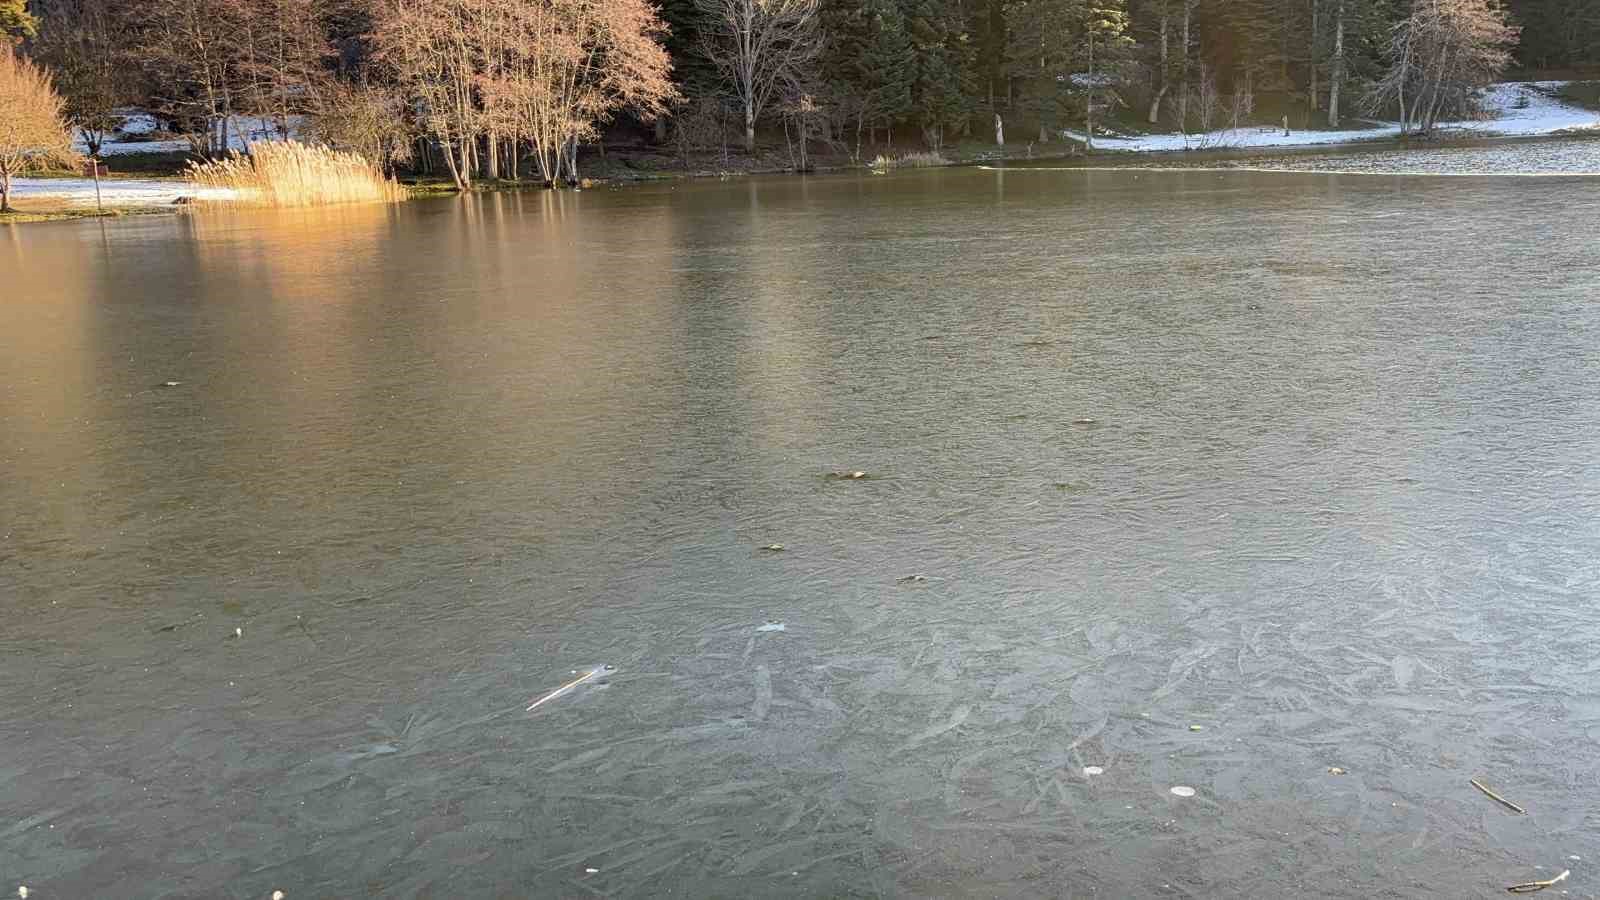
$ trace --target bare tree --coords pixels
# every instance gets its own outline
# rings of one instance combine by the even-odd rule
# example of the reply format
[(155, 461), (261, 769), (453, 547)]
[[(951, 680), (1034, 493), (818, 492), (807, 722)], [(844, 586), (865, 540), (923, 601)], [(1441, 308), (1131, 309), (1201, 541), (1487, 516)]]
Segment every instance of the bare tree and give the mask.
[(1156, 0), (1150, 10), (1158, 19), (1157, 57), (1154, 64), (1155, 90), (1150, 103), (1147, 119), (1149, 124), (1158, 124), (1163, 101), (1171, 89), (1171, 55), (1170, 51), (1171, 11), (1169, 0)]
[(772, 97), (799, 86), (807, 66), (818, 54), (822, 47), (818, 18), (818, 0), (694, 0), (704, 18), (704, 53), (731, 84), (743, 108), (745, 150), (755, 150), (755, 126)]
[(425, 5), (402, 0), (386, 0), (378, 11), (374, 39), (379, 59), (388, 66), (410, 101), (417, 106), (417, 118), (423, 132), (438, 142), (453, 180), (459, 190), (470, 187), (473, 146), (481, 132), (475, 54), (469, 44), (469, 18), (476, 5), (469, 0), (443, 0)]
[[(792, 169), (797, 172), (810, 172), (808, 148), (811, 137), (811, 126), (826, 121), (827, 110), (817, 102), (816, 96), (809, 92), (802, 91), (785, 97), (779, 102), (784, 122), (785, 139), (788, 146)], [(790, 143), (790, 122), (796, 126), (796, 139)]]
[(121, 30), (123, 25), (111, 0), (55, 0), (43, 8), (41, 28), (30, 49), (33, 57), (54, 72), (54, 84), (65, 100), (67, 117), (82, 138), (90, 156), (97, 157), (107, 136), (121, 123), (116, 110), (134, 97), (135, 81), (128, 76), (128, 60), (122, 46)]
[(243, 32), (240, 41), (243, 58), (240, 74), (248, 86), (244, 100), (251, 114), (272, 120), (280, 138), (290, 138), (289, 122), (292, 115), (309, 111), (315, 103), (318, 89), (327, 76), (323, 63), (332, 56), (332, 48), (320, 25), (318, 5), (314, 0), (249, 0), (243, 8)]
[(503, 138), (529, 141), (542, 179), (552, 184), (564, 177), (576, 181), (576, 147), (599, 136), (598, 125), (623, 108), (632, 109), (648, 120), (664, 112), (676, 93), (670, 79), (671, 62), (660, 41), (666, 29), (648, 0), (442, 0), (422, 6), (410, 0), (387, 0), (376, 29), (377, 48), (417, 111), (421, 130), (439, 142), (457, 187), (468, 188), (482, 142), (484, 171), (493, 176), (501, 171), (497, 155)]
[(1200, 129), (1203, 134), (1209, 134), (1213, 129), (1217, 114), (1221, 106), (1220, 94), (1217, 86), (1215, 70), (1202, 61), (1199, 66), (1199, 75), (1195, 98)]
[(1328, 123), (1331, 128), (1338, 128), (1340, 124), (1340, 97), (1346, 70), (1345, 47), (1346, 13), (1346, 0), (1336, 0), (1335, 15), (1334, 38), (1329, 79)]
[(70, 162), (73, 158), (70, 133), (64, 117), (65, 102), (54, 90), (49, 76), (31, 62), (18, 58), (9, 45), (0, 43), (0, 212), (11, 212), (10, 195), (13, 176), (51, 162)]
[(1398, 107), (1403, 131), (1430, 132), (1442, 116), (1472, 114), (1474, 91), (1495, 80), (1512, 61), (1510, 49), (1515, 45), (1520, 30), (1508, 23), (1506, 13), (1497, 0), (1417, 0), (1411, 15), (1395, 26), (1385, 53), (1390, 67), (1365, 99), (1369, 112)]
[(677, 151), (681, 165), (687, 167), (691, 152), (721, 150), (722, 162), (726, 163), (725, 104), (722, 97), (711, 94), (689, 95), (672, 118), (672, 142)]
[(577, 181), (576, 156), (578, 144), (599, 138), (598, 126), (622, 109), (631, 109), (648, 121), (666, 112), (667, 104), (679, 96), (670, 79), (671, 62), (660, 40), (666, 28), (647, 0), (513, 0), (509, 5), (503, 58), (483, 87), (486, 108), (507, 131), (531, 142), (535, 163), (544, 182)]
[(187, 135), (195, 154), (214, 158), (225, 154), (229, 147), (231, 119), (236, 110), (242, 88), (240, 38), (245, 33), (246, 9), (242, 0), (146, 0), (140, 7), (135, 51), (145, 67), (154, 91), (152, 105)]
[(1191, 55), (1195, 48), (1193, 29), (1196, 10), (1201, 0), (1182, 0), (1181, 7), (1182, 16), (1180, 33), (1181, 57), (1179, 68), (1180, 82), (1178, 102), (1179, 108), (1178, 117), (1180, 131), (1187, 133), (1189, 117), (1188, 113), (1191, 94), (1190, 79), (1192, 68)]
[(413, 156), (413, 133), (406, 103), (399, 95), (384, 87), (366, 84), (354, 86), (334, 82), (319, 92), (312, 125), (313, 137), (338, 149), (354, 152), (389, 172), (395, 165), (409, 162)]

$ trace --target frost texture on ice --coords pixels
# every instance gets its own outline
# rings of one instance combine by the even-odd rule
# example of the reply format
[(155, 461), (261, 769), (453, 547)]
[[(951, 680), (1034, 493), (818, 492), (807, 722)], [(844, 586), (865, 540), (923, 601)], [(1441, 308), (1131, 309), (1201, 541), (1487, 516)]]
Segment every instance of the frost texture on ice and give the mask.
[[(0, 312), (6, 408), (41, 411), (5, 432), (0, 499), (30, 594), (1, 599), (0, 678), (6, 694), (6, 847), (66, 898), (215, 894), (315, 896), (493, 896), (525, 883), (552, 895), (661, 896), (1157, 896), (1175, 878), (1188, 896), (1382, 895), (1415, 883), (1434, 896), (1478, 896), (1512, 878), (1503, 860), (1546, 861), (1600, 841), (1576, 777), (1596, 767), (1600, 704), (1593, 702), (1600, 383), (1592, 376), (1600, 274), (1589, 257), (1600, 195), (1574, 184), (1277, 177), (1005, 179), (951, 169), (934, 179), (778, 180), (584, 195), (581, 211), (495, 213), (513, 194), (413, 206), (365, 220), (296, 215), (297, 228), (205, 229), (206, 221), (22, 228)], [(573, 662), (603, 659), (624, 670), (606, 694), (568, 697), (526, 717), (525, 698), (568, 681)], [(1536, 830), (1473, 795), (1466, 771), (1515, 765)], [(815, 477), (842, 457), (906, 476), (848, 490)], [(252, 640), (213, 647), (214, 628), (158, 629), (200, 615), (252, 621)], [(806, 553), (762, 558), (750, 543), (776, 533)], [(524, 285), (549, 285), (561, 302), (507, 302)], [(775, 612), (804, 624), (782, 637), (754, 631)], [(938, 574), (916, 591), (892, 581), (909, 570)], [(1194, 804), (1161, 796), (1178, 783), (1197, 787)], [(143, 393), (165, 377), (204, 389)]]

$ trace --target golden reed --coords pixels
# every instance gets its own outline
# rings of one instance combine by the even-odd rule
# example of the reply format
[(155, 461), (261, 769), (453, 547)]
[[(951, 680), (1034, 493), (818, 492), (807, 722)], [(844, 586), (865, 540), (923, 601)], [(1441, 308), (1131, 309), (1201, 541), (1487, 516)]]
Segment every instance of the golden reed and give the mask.
[(190, 164), (189, 177), (201, 187), (230, 192), (225, 196), (200, 201), (208, 204), (287, 207), (358, 203), (394, 202), (405, 199), (408, 191), (359, 154), (291, 141), (269, 141), (251, 145), (248, 155), (233, 151), (227, 158), (211, 162)]

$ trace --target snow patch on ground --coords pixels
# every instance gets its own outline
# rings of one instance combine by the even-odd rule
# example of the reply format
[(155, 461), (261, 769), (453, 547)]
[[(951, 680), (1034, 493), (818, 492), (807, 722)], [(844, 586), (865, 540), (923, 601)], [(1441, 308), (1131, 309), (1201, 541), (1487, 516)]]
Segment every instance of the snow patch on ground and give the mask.
[[(190, 151), (191, 146), (187, 140), (179, 139), (154, 140), (140, 139), (148, 135), (170, 133), (170, 126), (155, 116), (141, 110), (131, 109), (119, 110), (121, 122), (102, 145), (100, 155), (104, 157), (138, 153), (178, 153)], [(248, 143), (281, 139), (276, 119), (255, 117), (235, 116), (229, 118), (229, 148), (243, 151)], [(290, 136), (297, 137), (303, 132), (306, 122), (305, 116), (289, 116), (287, 123)], [(75, 147), (81, 153), (87, 152), (87, 145), (80, 135), (75, 141)]]
[(152, 114), (134, 109), (118, 110), (121, 120), (115, 131), (115, 135), (132, 136), (142, 135), (157, 131), (166, 130), (166, 126)]
[[(205, 200), (227, 199), (234, 192), (224, 189), (204, 188), (188, 181), (101, 179), (100, 186), (102, 202), (109, 207), (170, 205), (181, 197)], [(95, 187), (92, 179), (43, 179), (19, 178), (13, 180), (12, 195), (14, 200), (25, 201), (45, 199), (68, 206), (94, 206), (96, 202)]]
[[(1469, 132), (1483, 136), (1536, 136), (1569, 131), (1600, 130), (1600, 114), (1566, 104), (1550, 96), (1570, 82), (1502, 82), (1484, 89), (1479, 96), (1488, 116), (1485, 120), (1442, 123), (1438, 127), (1443, 130)], [(1387, 122), (1372, 128), (1329, 131), (1291, 131), (1288, 135), (1280, 128), (1268, 126), (1226, 129), (1203, 134), (1163, 134), (1124, 138), (1095, 136), (1095, 149), (1145, 152), (1329, 145), (1397, 138), (1400, 134), (1399, 123)], [(1066, 131), (1068, 137), (1081, 142), (1085, 138), (1081, 132)]]

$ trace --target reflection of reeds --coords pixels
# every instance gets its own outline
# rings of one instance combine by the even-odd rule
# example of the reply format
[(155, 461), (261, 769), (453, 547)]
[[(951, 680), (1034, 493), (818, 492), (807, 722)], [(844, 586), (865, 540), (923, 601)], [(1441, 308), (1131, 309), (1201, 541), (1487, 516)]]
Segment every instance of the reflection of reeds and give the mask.
[(235, 151), (226, 159), (190, 166), (189, 177), (204, 188), (229, 192), (224, 198), (202, 201), (219, 204), (282, 207), (356, 203), (395, 202), (406, 198), (406, 190), (383, 174), (379, 168), (359, 155), (291, 141), (253, 143), (248, 156)]

